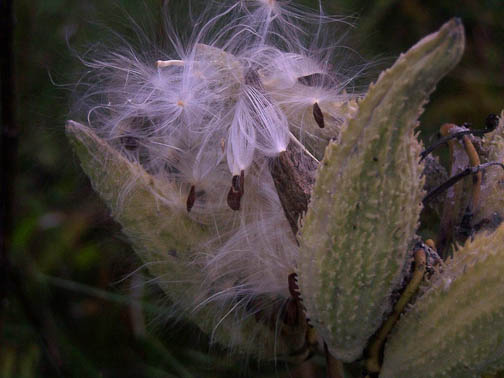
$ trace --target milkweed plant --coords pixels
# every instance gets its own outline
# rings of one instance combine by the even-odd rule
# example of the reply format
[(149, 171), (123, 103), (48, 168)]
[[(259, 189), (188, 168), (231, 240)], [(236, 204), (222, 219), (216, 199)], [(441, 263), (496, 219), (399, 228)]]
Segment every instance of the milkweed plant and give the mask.
[[(198, 17), (193, 14), (190, 35), (182, 38), (168, 20), (164, 33), (172, 48), (156, 48), (146, 42), (138, 50), (124, 42), (82, 58), (87, 69), (77, 104), (81, 120), (68, 122), (65, 130), (87, 175), (149, 271), (173, 305), (173, 317), (189, 319), (232, 353), (245, 353), (259, 358), (302, 362), (317, 354), (327, 355), (329, 376), (353, 376), (348, 366), (358, 366), (359, 374), (383, 377), (477, 377), (504, 369), (504, 169), (504, 122), (502, 116), (490, 115), (481, 129), (447, 123), (441, 126), (439, 140), (426, 149), (418, 139), (417, 121), (437, 83), (458, 63), (464, 51), (464, 32), (461, 20), (453, 19), (417, 43), (363, 91), (354, 83), (365, 65), (345, 68), (333, 56), (342, 45), (328, 29), (348, 21), (278, 0), (243, 0), (230, 3), (211, 3)], [(445, 169), (431, 152), (442, 148), (449, 154), (450, 166)], [(434, 237), (424, 241), (425, 229)]]

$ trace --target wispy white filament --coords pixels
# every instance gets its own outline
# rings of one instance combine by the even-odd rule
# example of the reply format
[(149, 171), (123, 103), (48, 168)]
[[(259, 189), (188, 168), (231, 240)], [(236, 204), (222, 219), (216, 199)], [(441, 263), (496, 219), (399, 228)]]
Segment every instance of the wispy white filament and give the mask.
[[(270, 298), (269, 306), (288, 298), (288, 275), (295, 270), (298, 247), (285, 215), (269, 170), (270, 162), (286, 149), (294, 136), (306, 145), (307, 152), (320, 156), (329, 140), (335, 137), (345, 117), (334, 104), (356, 97), (342, 92), (349, 81), (341, 80), (342, 74), (331, 72), (329, 61), (331, 46), (319, 45), (323, 28), (336, 20), (319, 12), (313, 14), (286, 1), (274, 0), (242, 0), (228, 4), (213, 4), (198, 18), (193, 20), (192, 33), (185, 39), (176, 34), (168, 20), (167, 37), (173, 47), (169, 50), (144, 44), (137, 50), (120, 39), (119, 44), (96, 52), (96, 57), (84, 60), (90, 74), (83, 79), (84, 92), (79, 104), (89, 125), (96, 133), (130, 160), (138, 163), (150, 174), (171, 183), (177, 190), (158, 197), (163, 204), (177, 211), (186, 212), (192, 220), (211, 230), (208, 239), (200, 245), (189, 263), (200, 267), (204, 283), (199, 283), (201, 293), (194, 298), (181, 298), (178, 304), (183, 311), (201, 310), (209, 303), (222, 303), (223, 313), (217, 314), (216, 327), (234, 312), (243, 311), (257, 297)], [(316, 102), (326, 119), (327, 126), (323, 132), (313, 117), (313, 107)], [(234, 189), (239, 206), (230, 209), (228, 193)], [(127, 186), (123, 191), (123, 198), (128, 196)], [(169, 277), (159, 277), (160, 281), (170, 281)]]

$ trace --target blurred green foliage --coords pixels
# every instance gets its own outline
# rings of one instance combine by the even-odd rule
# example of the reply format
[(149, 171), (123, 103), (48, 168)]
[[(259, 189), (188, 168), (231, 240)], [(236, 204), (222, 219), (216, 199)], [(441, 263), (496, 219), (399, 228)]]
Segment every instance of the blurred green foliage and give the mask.
[[(1, 330), (0, 373), (1, 377), (51, 377), (59, 375), (66, 377), (279, 377), (290, 376), (286, 364), (228, 357), (217, 347), (208, 349), (208, 339), (193, 326), (179, 322), (175, 324), (165, 316), (168, 310), (161, 291), (141, 273), (129, 276), (140, 264), (86, 179), (64, 136), (63, 128), (68, 112), (73, 83), (77, 82), (80, 63), (72, 51), (102, 40), (105, 36), (99, 23), (127, 25), (126, 14), (143, 14), (148, 8), (157, 16), (161, 0), (135, 1), (17, 0), (16, 5), (16, 32), (15, 41), (18, 119), (22, 130), (16, 182), (15, 221), (11, 258), (20, 271), (29, 299), (42, 323), (39, 329), (14, 295), (10, 296)], [(498, 113), (504, 106), (504, 9), (500, 0), (473, 1), (365, 0), (325, 1), (328, 13), (356, 16), (355, 26), (347, 45), (371, 62), (368, 76), (376, 77), (380, 70), (390, 65), (398, 54), (454, 16), (462, 17), (467, 33), (467, 49), (461, 64), (442, 82), (422, 118), (421, 133), (425, 141), (445, 122), (470, 122), (481, 128), (487, 113)], [(315, 1), (303, 1), (308, 6)]]

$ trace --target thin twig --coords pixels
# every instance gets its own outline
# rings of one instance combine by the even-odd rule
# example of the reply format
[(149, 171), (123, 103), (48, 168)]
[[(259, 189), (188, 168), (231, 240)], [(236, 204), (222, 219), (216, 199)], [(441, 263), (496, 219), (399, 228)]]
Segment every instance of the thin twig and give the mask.
[(454, 185), (468, 175), (475, 174), (491, 166), (499, 166), (504, 169), (504, 164), (497, 162), (489, 162), (487, 163), (481, 164), (477, 166), (469, 167), (465, 169), (459, 173), (451, 177), (445, 182), (433, 190), (421, 201), (425, 204), (449, 188)]
[(420, 158), (421, 156), (420, 162), (421, 161), (432, 152), (439, 147), (444, 144), (453, 139), (458, 139), (464, 136), (472, 135), (475, 136), (482, 136), (487, 133), (494, 131), (498, 127), (499, 118), (494, 114), (490, 114), (487, 118), (485, 122), (485, 129), (471, 129), (463, 130), (458, 132), (452, 133), (443, 137), (438, 140), (433, 144), (420, 153)]

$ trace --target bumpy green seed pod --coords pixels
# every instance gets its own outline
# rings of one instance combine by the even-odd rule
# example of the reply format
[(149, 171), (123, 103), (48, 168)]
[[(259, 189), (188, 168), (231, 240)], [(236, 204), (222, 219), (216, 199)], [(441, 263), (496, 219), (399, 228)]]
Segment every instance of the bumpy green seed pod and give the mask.
[(383, 365), (380, 377), (387, 378), (414, 377), (478, 377), (487, 372), (495, 372), (504, 367), (504, 273), (504, 225), (491, 234), (485, 232), (477, 235), (474, 241), (469, 241), (446, 263), (441, 272), (435, 275), (426, 291), (417, 301), (412, 309), (401, 319), (386, 345)]
[[(90, 128), (69, 120), (66, 129), (67, 134), (81, 162), (83, 170), (90, 178), (93, 188), (103, 199), (111, 211), (111, 215), (122, 226), (122, 230), (131, 241), (135, 250), (141, 259), (148, 264), (149, 269), (155, 277), (169, 277), (168, 281), (176, 283), (165, 287), (169, 297), (173, 300), (179, 302), (181, 298), (189, 298), (186, 293), (187, 284), (177, 284), (176, 282), (190, 282), (199, 278), (196, 269), (189, 271), (186, 265), (190, 260), (190, 253), (197, 245), (207, 238), (207, 230), (189, 219), (182, 206), (177, 210), (173, 205), (173, 198), (167, 199), (167, 195), (172, 196), (178, 193), (168, 182), (163, 182), (147, 173), (139, 164), (130, 161), (98, 137)], [(183, 205), (183, 200), (178, 201)]]
[[(212, 303), (207, 303), (201, 311), (194, 311), (195, 305), (207, 298), (201, 298), (201, 284), (204, 279), (203, 275), (191, 260), (197, 247), (211, 236), (205, 227), (191, 220), (187, 215), (184, 198), (174, 198), (181, 194), (171, 184), (149, 174), (138, 164), (130, 161), (97, 136), (90, 128), (69, 120), (66, 129), (67, 134), (81, 162), (83, 170), (89, 177), (93, 187), (107, 204), (115, 220), (121, 224), (123, 233), (129, 237), (135, 251), (144, 262), (168, 297), (179, 307), (186, 312), (187, 317), (204, 331), (212, 335), (213, 340), (231, 348), (248, 353), (252, 353), (262, 358), (274, 358), (278, 356), (287, 356), (303, 347), (305, 340), (305, 324), (288, 326), (280, 323), (276, 329), (265, 323), (256, 321), (254, 316), (236, 318), (236, 314), (228, 316), (232, 311), (233, 303), (216, 305)], [(270, 317), (277, 321), (276, 315), (264, 314), (265, 319)]]
[(417, 229), (423, 191), (422, 167), (419, 163), (420, 146), (413, 132), (424, 104), (440, 79), (460, 60), (464, 47), (464, 32), (460, 20), (454, 19), (447, 23), (437, 32), (423, 39), (397, 60), (393, 67), (381, 74), (376, 84), (371, 85), (366, 96), (359, 104), (359, 110), (342, 133), (340, 144), (331, 144), (327, 147), (300, 235), (301, 251), (298, 272), (301, 295), (312, 323), (328, 345), (330, 352), (342, 361), (352, 361), (360, 356), (368, 340), (380, 325), (384, 315), (391, 307), (389, 297), (394, 287), (400, 280), (408, 244), (414, 236)]
[[(97, 136), (90, 128), (73, 121), (68, 121), (66, 129), (67, 135), (71, 141), (76, 152), (80, 159), (83, 170), (89, 177), (95, 191), (99, 193), (110, 209), (113, 217), (121, 224), (124, 232), (138, 248), (139, 255), (142, 259), (150, 261), (162, 260), (165, 265), (162, 270), (179, 272), (180, 259), (186, 258), (181, 253), (191, 250), (208, 237), (204, 227), (193, 222), (189, 218), (183, 206), (185, 199), (180, 199), (181, 206), (177, 209), (173, 205), (174, 200), (173, 196), (179, 193), (169, 182), (163, 182), (146, 172), (138, 163), (130, 161)], [(191, 235), (190, 239), (185, 235)], [(165, 204), (170, 203), (171, 207)]]

